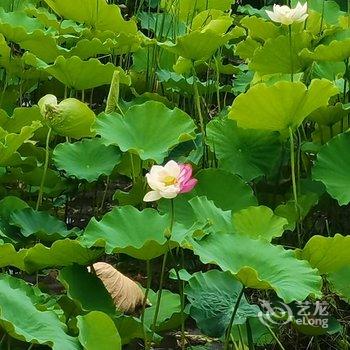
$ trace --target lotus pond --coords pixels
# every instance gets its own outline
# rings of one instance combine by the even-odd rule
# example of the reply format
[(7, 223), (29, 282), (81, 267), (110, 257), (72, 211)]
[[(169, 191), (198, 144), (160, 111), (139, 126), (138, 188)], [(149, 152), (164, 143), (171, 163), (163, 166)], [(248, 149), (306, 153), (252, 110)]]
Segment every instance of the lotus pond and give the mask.
[(104, 350), (137, 349), (312, 350), (350, 350), (350, 0), (41, 0), (0, 0), (0, 350)]

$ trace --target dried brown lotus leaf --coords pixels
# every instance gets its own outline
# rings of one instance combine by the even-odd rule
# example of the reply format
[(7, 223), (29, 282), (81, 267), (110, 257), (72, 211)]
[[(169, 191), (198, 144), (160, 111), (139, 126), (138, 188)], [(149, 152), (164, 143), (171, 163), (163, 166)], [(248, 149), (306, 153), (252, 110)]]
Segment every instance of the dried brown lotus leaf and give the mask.
[(103, 262), (99, 262), (92, 265), (98, 278), (100, 278), (108, 292), (109, 292), (118, 310), (122, 311), (129, 314), (133, 313), (143, 305), (144, 298), (144, 294), (141, 288), (132, 280), (120, 272), (109, 264)]

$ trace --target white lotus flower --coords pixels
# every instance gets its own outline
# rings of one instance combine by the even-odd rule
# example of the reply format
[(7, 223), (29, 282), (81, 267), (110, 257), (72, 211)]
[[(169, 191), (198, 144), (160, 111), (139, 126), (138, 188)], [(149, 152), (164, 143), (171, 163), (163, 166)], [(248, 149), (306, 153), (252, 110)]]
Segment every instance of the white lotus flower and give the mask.
[(290, 25), (296, 22), (301, 22), (305, 21), (308, 16), (307, 11), (307, 2), (303, 6), (299, 1), (295, 8), (291, 8), (285, 5), (282, 6), (274, 4), (273, 7), (273, 11), (266, 11), (267, 14), (272, 21), (280, 23), (286, 25)]
[(154, 165), (146, 176), (148, 184), (152, 190), (145, 195), (144, 201), (149, 202), (155, 201), (164, 198), (171, 199), (176, 197), (180, 193), (186, 193), (191, 191), (198, 181), (192, 177), (192, 168), (190, 164), (179, 164), (172, 160), (163, 165), (165, 166)]

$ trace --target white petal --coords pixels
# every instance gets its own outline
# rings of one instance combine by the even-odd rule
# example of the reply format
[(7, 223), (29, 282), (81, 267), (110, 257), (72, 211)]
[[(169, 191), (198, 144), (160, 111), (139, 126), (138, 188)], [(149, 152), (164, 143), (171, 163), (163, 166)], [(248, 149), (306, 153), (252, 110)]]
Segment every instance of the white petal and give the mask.
[(152, 190), (157, 190), (155, 191), (162, 189), (164, 187), (164, 183), (160, 182), (158, 178), (159, 177), (153, 176), (150, 174), (146, 174), (146, 177), (148, 185), (150, 186)]
[(308, 14), (304, 14), (304, 15), (300, 17), (300, 18), (295, 21), (297, 22), (304, 22), (308, 16)]
[(180, 174), (180, 167), (178, 163), (172, 160), (171, 160), (165, 164), (164, 169), (168, 174), (168, 175), (173, 177), (177, 179)]
[(173, 185), (169, 186), (166, 186), (164, 190), (160, 191), (160, 193), (162, 197), (170, 199), (170, 198), (174, 198), (180, 193), (180, 189), (179, 185)]
[(149, 173), (153, 176), (158, 176), (160, 172), (164, 170), (164, 167), (159, 165), (153, 165), (151, 168)]
[(281, 22), (280, 20), (280, 16), (275, 13), (270, 11), (266, 11), (269, 17), (272, 21), (280, 23)]
[(151, 191), (149, 192), (144, 196), (143, 201), (147, 202), (151, 202), (159, 200), (161, 197), (160, 193), (157, 191)]

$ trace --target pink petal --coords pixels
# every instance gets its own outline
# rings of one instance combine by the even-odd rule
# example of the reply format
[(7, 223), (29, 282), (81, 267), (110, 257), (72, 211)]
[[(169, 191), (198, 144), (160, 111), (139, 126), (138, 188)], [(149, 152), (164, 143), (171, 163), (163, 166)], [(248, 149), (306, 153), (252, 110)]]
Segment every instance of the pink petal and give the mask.
[(182, 183), (187, 182), (192, 176), (192, 166), (189, 164), (180, 164), (181, 170), (179, 178), (179, 182)]
[(197, 183), (197, 179), (192, 178), (191, 180), (190, 178), (190, 180), (186, 182), (181, 184), (181, 188), (180, 193), (185, 193), (189, 192), (194, 188)]

